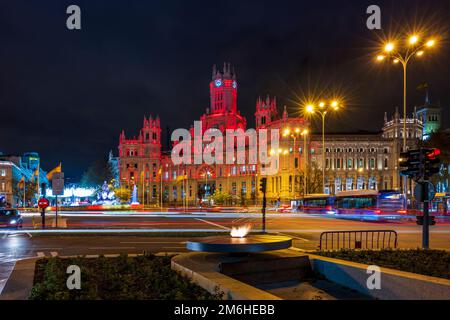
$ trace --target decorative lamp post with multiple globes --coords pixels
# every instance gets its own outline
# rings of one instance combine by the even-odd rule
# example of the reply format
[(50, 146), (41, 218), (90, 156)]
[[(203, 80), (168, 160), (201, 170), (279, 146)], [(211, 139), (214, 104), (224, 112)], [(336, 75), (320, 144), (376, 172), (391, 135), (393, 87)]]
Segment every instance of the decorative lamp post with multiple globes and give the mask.
[[(428, 38), (420, 34), (413, 34), (408, 37), (405, 37), (401, 40), (395, 40), (389, 41), (382, 46), (382, 51), (376, 58), (378, 62), (381, 62), (390, 59), (393, 64), (401, 64), (403, 68), (403, 136), (403, 152), (406, 151), (407, 143), (406, 125), (407, 119), (407, 73), (409, 62), (415, 57), (422, 58), (426, 50), (430, 50), (436, 46), (436, 38)], [(406, 196), (407, 193), (406, 177), (404, 177), (403, 190)]]
[(395, 64), (401, 64), (403, 68), (403, 112), (404, 116), (403, 127), (403, 150), (406, 151), (406, 127), (407, 89), (407, 71), (409, 63), (413, 57), (424, 57), (425, 50), (433, 48), (436, 44), (436, 39), (430, 38), (422, 41), (422, 37), (418, 35), (412, 35), (402, 41), (390, 41), (385, 44), (381, 53), (377, 57), (377, 61), (381, 62), (389, 58)]
[(322, 119), (322, 181), (323, 193), (325, 193), (325, 119), (327, 114), (331, 111), (339, 111), (343, 106), (339, 100), (335, 99), (328, 103), (321, 101), (316, 105), (311, 103), (306, 105), (305, 109), (306, 113), (312, 114), (316, 114), (316, 113), (320, 115)]

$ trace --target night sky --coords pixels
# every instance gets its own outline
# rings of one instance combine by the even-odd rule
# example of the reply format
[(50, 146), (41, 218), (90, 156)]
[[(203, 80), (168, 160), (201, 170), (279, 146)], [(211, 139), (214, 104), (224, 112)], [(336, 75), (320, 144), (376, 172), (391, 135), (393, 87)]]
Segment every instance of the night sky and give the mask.
[[(402, 107), (402, 74), (400, 66), (374, 63), (378, 38), (402, 27), (426, 26), (432, 33), (439, 32), (444, 38), (434, 52), (411, 64), (409, 76), (409, 111), (424, 101), (424, 93), (415, 89), (420, 83), (429, 82), (432, 102), (442, 101), (446, 126), (450, 125), (450, 45), (448, 39), (450, 24), (450, 1), (365, 1), (361, 0), (305, 1), (198, 1), (194, 0), (128, 1), (89, 1), (0, 0), (0, 151), (9, 154), (37, 151), (41, 156), (43, 169), (48, 170), (62, 161), (66, 176), (79, 178), (89, 164), (106, 155), (111, 150), (117, 154), (118, 136), (123, 128), (128, 136), (137, 135), (142, 123), (143, 115), (158, 114), (161, 118), (164, 134), (167, 124), (171, 128), (188, 127), (204, 112), (209, 103), (209, 84), (212, 65), (230, 61), (235, 67), (238, 79), (238, 107), (247, 118), (250, 127), (254, 124), (255, 101), (258, 96), (277, 95), (280, 110), (285, 104), (292, 115), (299, 113), (298, 101), (309, 95), (325, 95), (339, 93), (345, 99), (346, 111), (328, 121), (328, 131), (380, 130), (385, 110), (392, 114), (396, 105)], [(71, 31), (66, 28), (66, 7), (71, 4), (80, 5), (82, 12), (82, 31)], [(380, 5), (382, 12), (382, 31), (371, 31), (366, 28), (366, 8), (372, 4)]]

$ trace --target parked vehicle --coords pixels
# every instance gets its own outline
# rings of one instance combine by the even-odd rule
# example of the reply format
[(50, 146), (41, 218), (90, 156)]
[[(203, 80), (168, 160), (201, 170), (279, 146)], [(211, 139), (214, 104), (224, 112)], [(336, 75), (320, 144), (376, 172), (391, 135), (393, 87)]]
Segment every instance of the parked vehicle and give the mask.
[(18, 210), (14, 209), (0, 209), (0, 227), (13, 228), (22, 228), (23, 220), (21, 215)]

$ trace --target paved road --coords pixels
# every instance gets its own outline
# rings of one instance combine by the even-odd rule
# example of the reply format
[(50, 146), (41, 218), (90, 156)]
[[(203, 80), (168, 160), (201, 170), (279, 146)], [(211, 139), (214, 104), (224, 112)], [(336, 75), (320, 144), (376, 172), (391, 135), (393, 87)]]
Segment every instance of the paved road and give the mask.
[[(63, 215), (59, 218), (66, 219), (67, 228), (59, 230), (47, 229), (44, 234), (40, 229), (32, 229), (33, 215), (26, 215), (24, 229), (18, 232), (11, 230), (0, 230), (0, 292), (16, 261), (28, 257), (66, 255), (86, 255), (153, 252), (185, 252), (185, 242), (190, 238), (177, 232), (184, 231), (222, 232), (227, 235), (231, 227), (250, 223), (253, 230), (261, 230), (261, 216), (253, 214), (220, 214), (216, 213), (204, 214), (114, 214), (73, 214)], [(320, 235), (323, 231), (338, 230), (363, 230), (386, 229), (395, 230), (399, 237), (399, 248), (418, 248), (421, 243), (421, 227), (416, 225), (414, 219), (391, 220), (374, 222), (338, 219), (331, 217), (296, 214), (269, 214), (267, 218), (267, 231), (289, 235), (294, 238), (293, 246), (303, 249), (312, 250), (317, 248)], [(431, 247), (450, 250), (450, 220), (439, 220), (437, 225), (431, 227)], [(171, 233), (171, 236), (158, 237), (157, 232)], [(40, 218), (34, 215), (35, 222)], [(53, 217), (49, 216), (49, 223)]]

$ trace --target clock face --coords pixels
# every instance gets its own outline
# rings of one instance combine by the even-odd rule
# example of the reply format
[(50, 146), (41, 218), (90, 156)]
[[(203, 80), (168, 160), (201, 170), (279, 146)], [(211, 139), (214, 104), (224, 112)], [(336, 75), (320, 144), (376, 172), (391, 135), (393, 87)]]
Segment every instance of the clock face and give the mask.
[(222, 85), (222, 81), (220, 79), (216, 79), (218, 80), (215, 80), (215, 85), (216, 87), (220, 87)]
[(232, 85), (235, 90), (237, 88), (237, 84), (236, 81), (233, 81)]

